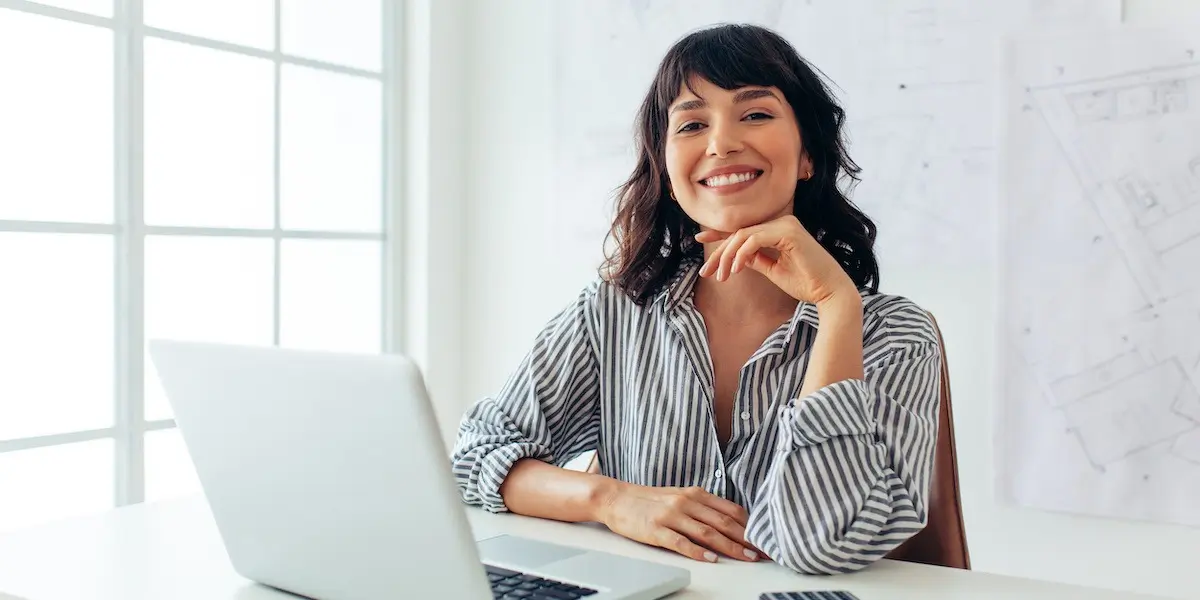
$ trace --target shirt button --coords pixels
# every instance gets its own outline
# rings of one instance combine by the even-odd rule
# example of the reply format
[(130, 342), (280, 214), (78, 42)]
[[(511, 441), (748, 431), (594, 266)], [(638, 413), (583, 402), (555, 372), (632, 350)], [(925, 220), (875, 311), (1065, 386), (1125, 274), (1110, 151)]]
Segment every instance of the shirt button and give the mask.
[(715, 478), (717, 479), (721, 479), (723, 475), (723, 473), (721, 470), (717, 470), (715, 473)]
[(751, 417), (751, 413), (748, 411), (746, 411), (741, 413), (741, 418), (744, 420), (749, 420)]

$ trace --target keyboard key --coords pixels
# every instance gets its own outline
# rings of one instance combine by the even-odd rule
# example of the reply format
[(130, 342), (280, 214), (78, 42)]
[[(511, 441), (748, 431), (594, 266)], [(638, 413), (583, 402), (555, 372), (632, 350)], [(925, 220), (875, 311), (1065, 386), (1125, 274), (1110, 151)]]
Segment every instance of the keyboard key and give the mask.
[(535, 575), (519, 572), (490, 565), (484, 565), (495, 600), (575, 600), (599, 593), (595, 590), (559, 581), (549, 580)]

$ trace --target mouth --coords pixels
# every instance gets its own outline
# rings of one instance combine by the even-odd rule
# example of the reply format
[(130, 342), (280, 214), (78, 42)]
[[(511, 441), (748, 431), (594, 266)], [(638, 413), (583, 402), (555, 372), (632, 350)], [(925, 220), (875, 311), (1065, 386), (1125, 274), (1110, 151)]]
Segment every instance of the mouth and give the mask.
[(703, 186), (716, 189), (746, 183), (755, 180), (765, 172), (761, 170), (755, 170), (746, 172), (718, 175), (704, 179), (699, 182)]

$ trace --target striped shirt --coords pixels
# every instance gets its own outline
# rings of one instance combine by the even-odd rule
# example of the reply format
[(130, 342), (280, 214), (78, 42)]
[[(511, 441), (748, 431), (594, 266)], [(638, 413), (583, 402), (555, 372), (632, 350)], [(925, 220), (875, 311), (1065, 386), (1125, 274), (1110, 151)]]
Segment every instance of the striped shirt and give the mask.
[(826, 574), (861, 570), (924, 527), (938, 420), (940, 351), (932, 322), (924, 311), (906, 298), (862, 291), (865, 379), (843, 380), (798, 398), (819, 319), (815, 304), (800, 302), (791, 318), (768, 337), (740, 370), (729, 443), (721, 450), (713, 415), (713, 372), (704, 322), (692, 299), (700, 262), (688, 260), (654, 298), (641, 307), (606, 281), (593, 282), (540, 332), (527, 355), (496, 396), (481, 399), (465, 412), (452, 458), (453, 470), (464, 502), (495, 512), (507, 511), (498, 489), (515, 461), (530, 457), (561, 466), (587, 451), (597, 450), (603, 475), (645, 486), (696, 486), (746, 507), (749, 515), (745, 540), (781, 564), (804, 573)]

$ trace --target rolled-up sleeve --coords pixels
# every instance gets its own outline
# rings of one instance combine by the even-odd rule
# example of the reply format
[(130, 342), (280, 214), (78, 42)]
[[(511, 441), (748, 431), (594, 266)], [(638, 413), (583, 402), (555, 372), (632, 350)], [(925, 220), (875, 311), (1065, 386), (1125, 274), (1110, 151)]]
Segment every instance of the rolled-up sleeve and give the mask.
[(780, 408), (777, 452), (770, 471), (751, 508), (747, 540), (783, 565), (806, 574), (829, 574), (856, 571), (876, 561), (924, 527), (928, 517), (928, 495), (938, 429), (940, 353), (936, 332), (928, 316), (913, 304), (888, 314), (864, 343), (864, 378), (840, 381), (817, 390), (805, 397), (790, 399)]
[(537, 336), (531, 349), (497, 395), (481, 399), (468, 409), (462, 418), (452, 456), (452, 467), (463, 501), (495, 513), (507, 511), (499, 489), (514, 463), (523, 458), (533, 458), (561, 466), (583, 452), (595, 448), (599, 427), (598, 397), (599, 377), (594, 315), (596, 288), (595, 284), (583, 291), (577, 299), (553, 318)]

